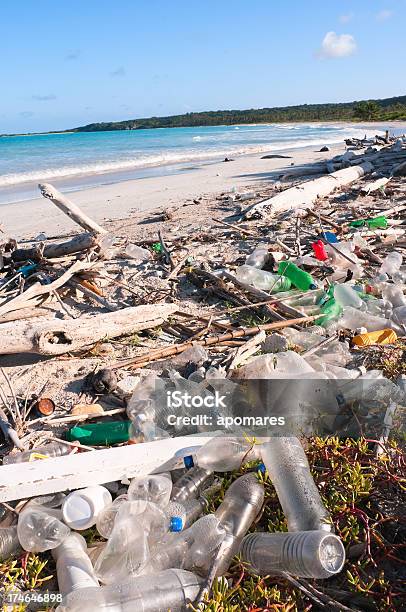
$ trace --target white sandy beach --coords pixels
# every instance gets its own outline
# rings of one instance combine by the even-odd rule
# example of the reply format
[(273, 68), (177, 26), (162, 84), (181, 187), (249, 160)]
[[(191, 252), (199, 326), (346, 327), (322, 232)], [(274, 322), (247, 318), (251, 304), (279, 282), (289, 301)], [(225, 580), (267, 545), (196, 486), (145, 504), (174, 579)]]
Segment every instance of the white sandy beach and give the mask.
[[(191, 162), (182, 166), (188, 170), (171, 175), (131, 180), (70, 192), (68, 196), (94, 219), (101, 223), (106, 219), (124, 218), (134, 212), (139, 212), (176, 205), (185, 200), (203, 195), (209, 195), (232, 189), (253, 189), (275, 180), (274, 170), (290, 168), (292, 163), (297, 166), (315, 161), (330, 159), (333, 155), (343, 152), (346, 146), (342, 145), (331, 145), (329, 151), (324, 153), (316, 152), (317, 147), (309, 147), (298, 149), (285, 150), (280, 153), (292, 159), (261, 159), (262, 154), (240, 156), (230, 163), (219, 162), (198, 166)], [(6, 232), (17, 239), (33, 237), (42, 232), (48, 235), (62, 234), (77, 229), (76, 225), (72, 222), (46, 199), (39, 197), (34, 199), (0, 206), (0, 218)], [(52, 183), (58, 188), (58, 180)]]

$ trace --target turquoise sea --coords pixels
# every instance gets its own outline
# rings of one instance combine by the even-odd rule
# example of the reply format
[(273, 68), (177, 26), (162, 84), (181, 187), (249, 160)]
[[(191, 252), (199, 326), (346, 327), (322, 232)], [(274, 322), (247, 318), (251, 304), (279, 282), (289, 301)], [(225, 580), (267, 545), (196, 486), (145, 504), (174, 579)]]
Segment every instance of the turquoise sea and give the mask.
[(315, 146), (343, 142), (345, 137), (371, 135), (379, 131), (374, 127), (354, 125), (313, 123), (309, 124), (271, 124), (183, 128), (169, 128), (145, 130), (86, 133), (72, 133), (0, 137), (0, 203), (24, 200), (38, 195), (36, 184), (40, 181), (49, 181), (68, 190), (153, 175), (185, 171), (193, 165), (220, 160), (226, 156), (230, 157), (248, 153), (282, 152), (288, 149), (310, 145)]

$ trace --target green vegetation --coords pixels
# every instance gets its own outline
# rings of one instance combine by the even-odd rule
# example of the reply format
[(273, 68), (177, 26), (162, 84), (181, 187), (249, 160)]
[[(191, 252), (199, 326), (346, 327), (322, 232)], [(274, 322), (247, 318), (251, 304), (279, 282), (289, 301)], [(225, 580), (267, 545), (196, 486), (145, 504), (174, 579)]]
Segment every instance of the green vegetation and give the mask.
[(111, 122), (93, 123), (73, 129), (74, 132), (83, 132), (129, 130), (158, 128), (207, 126), (262, 123), (274, 123), (320, 121), (378, 121), (406, 119), (406, 95), (378, 100), (359, 101), (344, 103), (299, 105), (295, 106), (240, 110), (224, 110), (190, 113), (164, 117), (155, 117), (135, 119), (117, 122)]

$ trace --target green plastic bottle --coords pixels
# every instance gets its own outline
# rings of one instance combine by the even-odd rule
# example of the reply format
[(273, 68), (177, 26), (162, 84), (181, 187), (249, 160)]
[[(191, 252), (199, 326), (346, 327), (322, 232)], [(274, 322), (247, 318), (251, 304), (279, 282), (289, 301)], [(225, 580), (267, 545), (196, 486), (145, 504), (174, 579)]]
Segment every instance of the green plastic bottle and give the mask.
[(301, 269), (291, 262), (284, 261), (279, 263), (278, 269), (278, 273), (290, 279), (290, 280), (294, 286), (303, 291), (306, 291), (310, 289), (317, 289), (317, 285), (314, 281), (311, 275), (305, 271)]
[(103, 422), (79, 425), (72, 428), (67, 432), (66, 437), (68, 441), (79, 441), (87, 445), (110, 445), (125, 442), (130, 439), (130, 429), (131, 421), (115, 421), (111, 422)]
[(384, 215), (369, 219), (362, 219), (350, 222), (350, 227), (362, 227), (366, 225), (371, 229), (386, 229), (388, 226), (388, 222), (386, 217)]
[(319, 318), (315, 320), (315, 324), (323, 326), (327, 324), (332, 321), (337, 320), (341, 315), (343, 310), (341, 306), (340, 306), (333, 297), (324, 304), (320, 310), (321, 314)]

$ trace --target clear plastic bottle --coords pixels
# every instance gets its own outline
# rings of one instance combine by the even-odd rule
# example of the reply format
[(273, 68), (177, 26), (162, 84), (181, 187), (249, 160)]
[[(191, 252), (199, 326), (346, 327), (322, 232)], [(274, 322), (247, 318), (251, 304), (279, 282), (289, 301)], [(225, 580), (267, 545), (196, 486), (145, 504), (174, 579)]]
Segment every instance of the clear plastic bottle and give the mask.
[(364, 326), (368, 332), (377, 331), (388, 328), (393, 328), (396, 332), (401, 331), (398, 326), (392, 323), (392, 321), (381, 316), (375, 316), (367, 312), (362, 312), (350, 306), (344, 308), (343, 313), (337, 324), (338, 328), (354, 330)]
[(382, 264), (379, 270), (379, 274), (387, 274), (390, 276), (392, 276), (399, 271), (403, 261), (403, 257), (401, 253), (394, 251), (387, 255)]
[(254, 250), (246, 259), (245, 265), (260, 269), (267, 263), (268, 257), (268, 245), (264, 243), (260, 243)]
[(275, 293), (289, 290), (291, 286), (291, 283), (289, 279), (283, 276), (279, 276), (263, 270), (246, 265), (236, 268), (236, 278), (241, 282), (254, 286), (255, 288)]
[(3, 561), (10, 557), (15, 555), (22, 551), (18, 537), (17, 530), (17, 526), (10, 526), (6, 527), (0, 527), (0, 561)]
[(261, 575), (271, 575), (286, 572), (295, 576), (307, 578), (326, 579), (338, 573), (342, 570), (345, 560), (345, 551), (342, 542), (336, 535), (322, 531), (303, 531), (305, 532), (256, 533), (248, 534), (243, 540), (240, 551), (243, 561), (250, 564), (250, 569), (253, 573)]
[(259, 446), (253, 446), (249, 441), (244, 438), (220, 437), (214, 437), (197, 450), (195, 457), (197, 465), (208, 470), (220, 472), (225, 472), (239, 469), (243, 463), (246, 463), (260, 458)]
[[(259, 513), (262, 507), (264, 499), (264, 487), (258, 480), (256, 474), (252, 473), (248, 473), (238, 478), (227, 490), (224, 499), (216, 511), (215, 516), (219, 521), (220, 525), (225, 529), (226, 535), (222, 544), (220, 553), (215, 562), (215, 576), (221, 576), (226, 572), (233, 558), (238, 552), (243, 538)], [(210, 573), (213, 558), (205, 558), (203, 566), (205, 573)]]
[(95, 566), (95, 572), (98, 578), (102, 583), (109, 584), (122, 581), (131, 576), (137, 574), (139, 570), (147, 561), (149, 557), (149, 535), (152, 530), (158, 539), (164, 533), (163, 526), (165, 519), (163, 512), (153, 503), (142, 501), (129, 501), (119, 507), (110, 536), (105, 547), (97, 559)]
[(69, 454), (73, 451), (72, 446), (55, 441), (46, 445), (22, 452), (9, 455), (3, 458), (3, 465), (22, 463), (23, 462), (30, 462), (39, 459), (44, 459), (53, 457), (57, 457)]
[(154, 503), (161, 508), (166, 507), (171, 497), (172, 483), (170, 479), (161, 475), (148, 475), (141, 477), (136, 477), (131, 480), (128, 490), (128, 497), (130, 501), (142, 500)]
[(226, 535), (225, 529), (218, 518), (213, 514), (209, 514), (202, 517), (195, 522), (192, 526), (178, 534), (169, 534), (162, 540), (156, 543), (151, 552), (151, 556), (143, 568), (141, 568), (141, 573), (150, 573), (176, 567), (205, 573), (204, 568), (219, 547)]
[(334, 288), (334, 297), (337, 303), (342, 307), (349, 306), (360, 309), (365, 309), (365, 305), (358, 292), (353, 289), (350, 285), (346, 284), (336, 284)]
[(87, 547), (85, 539), (79, 534), (74, 532), (67, 536), (61, 544), (52, 551), (52, 555), (56, 562), (56, 567), (59, 590), (64, 596), (79, 589), (83, 589), (89, 587), (98, 587), (99, 585), (91, 562), (87, 552)]
[(314, 372), (314, 369), (308, 364), (306, 360), (295, 352), (289, 350), (279, 353), (270, 353), (258, 356), (247, 364), (238, 369), (237, 373), (239, 379), (269, 379), (281, 377), (281, 375), (286, 375), (282, 377), (291, 378), (300, 374), (304, 374)]
[(332, 531), (332, 526), (330, 516), (321, 499), (320, 494), (312, 477), (306, 455), (300, 441), (294, 437), (274, 437), (269, 441), (261, 446), (262, 459), (267, 469), (270, 478), (275, 489), (287, 521), (289, 531), (306, 531), (317, 530)]
[(55, 548), (60, 545), (63, 541), (70, 533), (70, 528), (61, 521), (62, 515), (61, 511), (44, 507), (37, 505), (29, 505), (21, 511), (18, 521), (17, 530), (19, 540), (23, 548), (28, 551), (35, 552), (43, 552)]
[(184, 502), (197, 497), (200, 491), (214, 478), (212, 473), (213, 472), (198, 466), (193, 467), (173, 485), (171, 496), (171, 500), (174, 501)]
[(98, 514), (96, 522), (96, 527), (99, 534), (106, 539), (110, 537), (119, 508), (124, 503), (128, 501), (128, 494), (124, 494), (117, 497), (110, 505), (105, 508)]
[(140, 247), (131, 243), (128, 243), (125, 249), (125, 254), (129, 257), (141, 261), (147, 261), (151, 259), (151, 253), (146, 249)]
[(403, 292), (403, 287), (396, 284), (382, 283), (382, 295), (383, 299), (388, 301), (392, 304), (393, 308), (401, 307), (406, 305), (406, 298)]
[(190, 572), (179, 569), (170, 569), (151, 575), (136, 577), (118, 584), (96, 588), (89, 588), (78, 590), (69, 595), (58, 608), (58, 612), (101, 612), (105, 611), (118, 612), (168, 612), (183, 612), (187, 607), (188, 603), (193, 602), (196, 598), (202, 585), (203, 579)]

